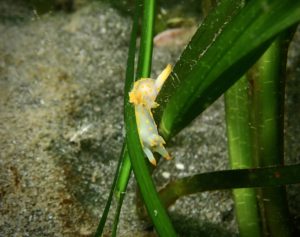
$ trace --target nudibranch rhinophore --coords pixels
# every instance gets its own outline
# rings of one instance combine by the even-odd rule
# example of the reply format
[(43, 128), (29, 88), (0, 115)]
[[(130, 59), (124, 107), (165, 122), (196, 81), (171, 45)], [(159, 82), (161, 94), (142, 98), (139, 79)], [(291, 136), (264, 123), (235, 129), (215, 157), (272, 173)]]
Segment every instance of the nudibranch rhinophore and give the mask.
[(129, 101), (134, 104), (135, 108), (135, 113), (137, 121), (137, 125), (140, 139), (144, 152), (149, 160), (153, 165), (156, 165), (156, 161), (152, 152), (156, 152), (163, 156), (166, 159), (170, 161), (171, 157), (167, 151), (164, 146), (165, 142), (163, 138), (158, 134), (157, 126), (154, 121), (151, 109), (159, 106), (159, 104), (155, 102), (157, 96), (162, 86), (172, 71), (172, 67), (169, 63), (156, 80), (149, 78), (142, 78), (134, 83), (134, 87), (129, 94)]

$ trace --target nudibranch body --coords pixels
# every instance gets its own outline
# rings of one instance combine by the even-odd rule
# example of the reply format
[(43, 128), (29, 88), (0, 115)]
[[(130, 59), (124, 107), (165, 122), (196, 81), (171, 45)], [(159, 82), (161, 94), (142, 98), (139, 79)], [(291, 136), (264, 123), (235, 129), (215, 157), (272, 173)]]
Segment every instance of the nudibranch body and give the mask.
[(164, 146), (165, 142), (163, 138), (158, 134), (158, 130), (152, 115), (151, 109), (159, 106), (155, 101), (158, 94), (163, 84), (168, 77), (171, 72), (172, 68), (169, 63), (167, 66), (159, 76), (156, 80), (149, 78), (142, 78), (134, 83), (134, 86), (132, 90), (129, 94), (129, 98), (131, 103), (135, 104), (135, 113), (137, 121), (137, 125), (140, 139), (144, 152), (149, 160), (153, 165), (156, 165), (156, 161), (152, 152), (156, 152), (163, 156), (167, 160), (172, 159)]
[(153, 118), (152, 115), (151, 111), (142, 105), (136, 105), (135, 108), (135, 113), (137, 120), (137, 125), (140, 139), (143, 149), (143, 150), (150, 162), (154, 165), (156, 165), (156, 161), (152, 152), (156, 152), (163, 156), (165, 158), (169, 160), (171, 158), (164, 146), (165, 142), (164, 140), (158, 133), (157, 127)]

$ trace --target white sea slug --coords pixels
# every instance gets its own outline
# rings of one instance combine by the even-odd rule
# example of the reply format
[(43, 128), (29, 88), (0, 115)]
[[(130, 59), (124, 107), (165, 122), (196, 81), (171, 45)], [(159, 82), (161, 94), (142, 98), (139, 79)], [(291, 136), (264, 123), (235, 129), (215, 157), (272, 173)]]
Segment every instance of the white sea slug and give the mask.
[(157, 79), (146, 78), (142, 78), (134, 83), (134, 86), (129, 95), (130, 102), (135, 105), (135, 113), (137, 121), (137, 125), (140, 139), (144, 152), (149, 160), (153, 165), (156, 165), (156, 161), (152, 152), (156, 152), (163, 156), (165, 159), (170, 160), (171, 158), (164, 146), (165, 142), (163, 138), (158, 134), (158, 130), (152, 115), (151, 109), (160, 106), (155, 101), (158, 94), (161, 88), (165, 81), (171, 73), (172, 68), (169, 63), (167, 66), (158, 77)]

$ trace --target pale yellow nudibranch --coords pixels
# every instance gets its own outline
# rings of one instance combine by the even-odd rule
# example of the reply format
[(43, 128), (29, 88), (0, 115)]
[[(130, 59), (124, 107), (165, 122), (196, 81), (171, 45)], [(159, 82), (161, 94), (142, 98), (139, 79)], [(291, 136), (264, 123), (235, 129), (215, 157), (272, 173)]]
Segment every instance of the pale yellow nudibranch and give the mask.
[(149, 160), (153, 165), (156, 165), (156, 161), (152, 152), (156, 152), (163, 156), (165, 159), (170, 160), (171, 158), (164, 146), (165, 142), (163, 138), (158, 134), (158, 130), (152, 115), (151, 109), (159, 106), (155, 101), (158, 94), (162, 86), (170, 74), (172, 69), (171, 65), (169, 63), (167, 66), (159, 76), (156, 80), (149, 78), (143, 78), (135, 82), (133, 88), (129, 94), (129, 101), (135, 105), (135, 113), (137, 121), (137, 125), (140, 139), (144, 152)]
[(155, 81), (155, 79), (147, 78), (142, 78), (134, 83), (134, 86), (129, 95), (130, 102), (136, 105), (137, 104), (141, 104), (150, 109), (158, 107), (158, 105), (155, 101), (158, 94), (161, 89), (162, 86), (170, 74), (172, 70), (172, 67), (169, 63), (164, 70), (162, 72), (157, 78)]
[(156, 161), (152, 152), (156, 152), (158, 153), (165, 158), (165, 159), (170, 160), (171, 158), (164, 146), (165, 142), (164, 140), (158, 133), (157, 127), (153, 118), (152, 115), (151, 111), (144, 106), (142, 105), (135, 105), (135, 113), (137, 120), (137, 124), (139, 135), (143, 150), (150, 162), (154, 165), (156, 165)]

